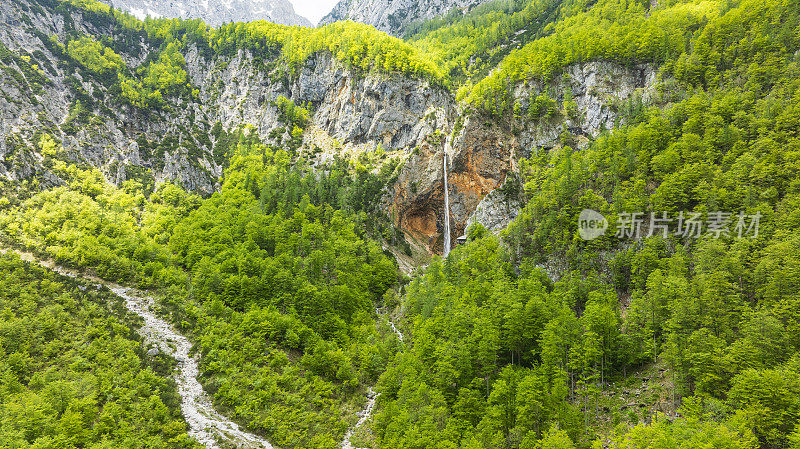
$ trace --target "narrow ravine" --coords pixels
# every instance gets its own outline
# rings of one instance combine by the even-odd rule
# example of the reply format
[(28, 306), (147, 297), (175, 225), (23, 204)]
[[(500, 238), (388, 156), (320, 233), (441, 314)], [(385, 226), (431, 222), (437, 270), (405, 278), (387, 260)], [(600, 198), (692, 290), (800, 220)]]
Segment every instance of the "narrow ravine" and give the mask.
[[(357, 415), (359, 418), (358, 422), (353, 426), (348, 429), (340, 446), (341, 449), (360, 449), (353, 446), (350, 440), (355, 431), (367, 422), (371, 417), (378, 397), (381, 393), (376, 393), (372, 387), (370, 387), (367, 392), (367, 401), (364, 407)], [(386, 319), (386, 321), (396, 335), (401, 343), (404, 341), (404, 337), (390, 317)], [(380, 308), (375, 308), (376, 314), (380, 317), (382, 314)]]
[(118, 286), (107, 285), (111, 291), (125, 300), (127, 308), (144, 319), (145, 323), (139, 331), (147, 342), (155, 343), (161, 351), (176, 359), (178, 363), (176, 378), (179, 393), (182, 399), (181, 408), (186, 420), (189, 424), (191, 435), (208, 448), (217, 448), (217, 438), (233, 444), (239, 448), (261, 448), (272, 449), (271, 444), (258, 436), (242, 431), (238, 425), (224, 417), (214, 409), (211, 401), (198, 381), (199, 370), (197, 358), (190, 356), (191, 343), (188, 339), (174, 330), (167, 322), (156, 317), (152, 310), (154, 303), (152, 298), (132, 289)]
[(355, 425), (348, 429), (340, 446), (343, 449), (360, 449), (353, 446), (350, 440), (355, 431), (363, 425), (372, 415), (375, 404), (379, 394), (374, 391), (372, 387), (369, 387), (367, 395), (368, 399), (363, 410), (358, 412), (359, 420)]
[(128, 310), (142, 318), (144, 323), (138, 332), (144, 337), (146, 343), (155, 345), (161, 352), (174, 358), (177, 362), (175, 377), (181, 401), (181, 410), (189, 426), (189, 434), (209, 449), (220, 447), (218, 440), (242, 449), (273, 449), (272, 445), (261, 437), (242, 431), (239, 426), (216, 411), (209, 397), (204, 391), (197, 378), (199, 371), (197, 358), (190, 355), (192, 344), (187, 338), (179, 333), (167, 322), (157, 317), (153, 310), (155, 306), (155, 299), (141, 291), (121, 286), (56, 265), (52, 262), (39, 259), (31, 254), (15, 250), (7, 250), (0, 248), (0, 252), (14, 252), (26, 261), (38, 264), (68, 277), (84, 279), (98, 286), (105, 286), (118, 296), (123, 299)]
[[(391, 319), (391, 317), (387, 317), (386, 320), (387, 323), (395, 334), (397, 335), (399, 341), (402, 342), (404, 341), (404, 336), (399, 330)], [(379, 316), (383, 315), (380, 308), (375, 308), (375, 313)]]

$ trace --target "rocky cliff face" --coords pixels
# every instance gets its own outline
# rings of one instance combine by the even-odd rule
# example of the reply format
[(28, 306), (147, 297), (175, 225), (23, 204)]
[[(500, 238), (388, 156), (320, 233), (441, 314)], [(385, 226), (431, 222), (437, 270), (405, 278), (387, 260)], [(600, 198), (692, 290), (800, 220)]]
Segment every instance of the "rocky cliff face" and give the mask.
[[(494, 232), (504, 227), (519, 210), (519, 186), (515, 184), (518, 159), (537, 151), (546, 151), (568, 142), (578, 148), (620, 120), (620, 105), (633, 98), (648, 98), (656, 82), (655, 70), (647, 66), (628, 67), (602, 62), (571, 65), (559, 79), (546, 83), (530, 81), (516, 86), (513, 93), (522, 111), (544, 94), (552, 101), (552, 111), (540, 117), (488, 117), (459, 107), (451, 92), (422, 80), (378, 74), (355, 75), (324, 51), (308, 60), (296, 76), (288, 76), (279, 68), (266, 69), (244, 50), (232, 57), (209, 58), (190, 45), (185, 53), (187, 73), (198, 94), (191, 99), (171, 99), (165, 107), (147, 113), (119, 103), (104, 84), (56, 55), (51, 35), (62, 44), (71, 35), (111, 36), (111, 25), (95, 25), (76, 10), (67, 8), (57, 14), (25, 5), (34, 0), (14, 0), (0, 5), (0, 178), (14, 181), (33, 177), (46, 186), (63, 182), (49, 170), (39, 144), (42, 134), (49, 134), (65, 148), (62, 158), (100, 168), (113, 183), (131, 179), (175, 182), (193, 191), (212, 193), (217, 187), (223, 161), (213, 153), (215, 138), (212, 129), (218, 123), (228, 130), (251, 124), (266, 141), (281, 126), (276, 100), (283, 96), (311, 108), (311, 124), (304, 138), (304, 148), (341, 151), (368, 152), (383, 149), (403, 158), (395, 183), (387, 188), (382, 208), (405, 233), (431, 252), (442, 252), (444, 206), (442, 156), (447, 153), (452, 240), (463, 234), (470, 223), (479, 222)], [(138, 67), (153, 50), (143, 38), (140, 44), (121, 56), (129, 67)]]
[(413, 239), (433, 252), (441, 252), (443, 248), (444, 212), (443, 151), (447, 156), (452, 240), (464, 233), (468, 218), (485, 196), (501, 186), (514, 166), (515, 153), (514, 138), (499, 127), (478, 117), (467, 117), (461, 128), (450, 131), (449, 135), (439, 133), (429, 136), (409, 157), (397, 181), (387, 196), (387, 209), (397, 225), (409, 234)]
[(186, 0), (182, 1), (178, 0), (167, 1), (149, 0), (108, 0), (104, 1), (130, 13), (143, 20), (146, 16), (189, 19), (202, 19), (208, 24), (215, 27), (225, 23), (258, 21), (263, 20), (274, 23), (287, 25), (312, 26), (309, 20), (296, 14), (292, 5), (288, 0), (202, 0), (198, 1)]
[[(14, 1), (0, 3), (0, 67), (0, 176), (14, 181), (36, 175), (38, 182), (57, 185), (60, 181), (44, 166), (39, 144), (43, 133), (51, 136), (64, 147), (61, 158), (94, 166), (102, 170), (112, 182), (121, 182), (133, 177), (147, 178), (153, 181), (173, 180), (191, 190), (208, 193), (213, 192), (222, 169), (211, 156), (211, 149), (203, 137), (213, 122), (202, 106), (184, 101), (175, 101), (160, 110), (143, 113), (138, 109), (117, 103), (108, 87), (58, 56), (57, 42), (65, 42), (67, 33), (109, 37), (113, 31), (110, 24), (95, 25), (76, 10), (66, 8), (56, 13), (35, 4)], [(152, 49), (142, 42), (137, 52), (121, 55), (129, 66), (136, 67)], [(186, 125), (193, 121), (197, 124), (190, 129)]]
[(341, 0), (328, 15), (322, 19), (321, 24), (325, 24), (345, 20), (350, 20), (371, 25), (380, 30), (396, 36), (402, 36), (409, 25), (445, 14), (456, 8), (466, 10), (490, 0)]
[[(575, 137), (594, 138), (604, 129), (613, 129), (620, 117), (621, 109), (626, 101), (640, 99), (646, 103), (653, 95), (653, 90), (657, 80), (655, 67), (644, 64), (628, 67), (616, 63), (602, 62), (581, 63), (568, 66), (560, 78), (546, 83), (533, 80), (518, 84), (514, 91), (514, 97), (522, 110), (527, 110), (532, 102), (538, 97), (544, 95), (554, 101), (556, 112), (548, 117), (533, 120), (526, 118), (514, 121), (512, 125), (521, 131), (519, 137), (519, 145), (528, 152), (542, 148), (547, 149), (559, 144), (560, 137), (566, 133)], [(569, 106), (564, 104), (571, 101), (575, 105)]]
[[(312, 125), (315, 130), (344, 144), (358, 146), (363, 150), (374, 150), (379, 147), (389, 150), (409, 149), (417, 145), (436, 129), (444, 127), (454, 111), (454, 102), (449, 94), (441, 88), (433, 86), (427, 81), (380, 74), (355, 75), (326, 53), (320, 53), (306, 62), (297, 78), (276, 82), (274, 76), (255, 71), (251, 55), (242, 52), (224, 64), (208, 65), (194, 52), (188, 59), (192, 80), (202, 87), (202, 98), (218, 106), (215, 118), (230, 128), (244, 123), (254, 125), (263, 137), (279, 125), (277, 108), (272, 104), (280, 97), (287, 97), (297, 104), (310, 104), (313, 112)], [(314, 144), (314, 135), (308, 135), (309, 145)]]
[(565, 137), (580, 148), (605, 129), (612, 129), (621, 119), (621, 105), (632, 99), (641, 98), (646, 102), (652, 95), (657, 81), (655, 68), (643, 65), (630, 68), (608, 62), (593, 62), (569, 66), (562, 77), (547, 83), (535, 82), (520, 83), (514, 90), (514, 96), (523, 111), (538, 97), (546, 94), (552, 101), (554, 112), (548, 116), (536, 119), (507, 117), (500, 119), (475, 113), (467, 114), (453, 122), (454, 128), (447, 128), (448, 138), (444, 134), (430, 137), (410, 155), (398, 180), (387, 196), (386, 208), (397, 224), (419, 243), (433, 252), (442, 252), (443, 210), (442, 150), (448, 149), (452, 241), (463, 234), (471, 223), (480, 223), (493, 233), (502, 230), (516, 215), (522, 206), (520, 186), (516, 176), (518, 159), (539, 151), (547, 151), (562, 145)]
[[(102, 170), (112, 182), (121, 182), (145, 171), (156, 182), (173, 181), (189, 189), (206, 193), (214, 192), (222, 170), (220, 158), (213, 156), (214, 136), (211, 130), (218, 121), (228, 130), (252, 124), (263, 138), (269, 140), (271, 132), (282, 126), (275, 100), (284, 96), (299, 104), (310, 104), (313, 114), (307, 145), (314, 146), (330, 142), (364, 151), (379, 149), (402, 151), (416, 146), (436, 129), (446, 127), (453, 114), (454, 103), (449, 93), (422, 80), (376, 74), (355, 75), (325, 52), (308, 59), (297, 77), (287, 77), (280, 66), (268, 71), (256, 64), (249, 52), (241, 51), (232, 58), (208, 58), (190, 46), (185, 55), (186, 67), (191, 83), (200, 92), (196, 100), (173, 99), (162, 109), (145, 113), (117, 101), (103, 84), (55, 55), (49, 35), (64, 43), (68, 33), (100, 37), (112, 35), (111, 27), (95, 26), (77, 11), (54, 14), (43, 9), (23, 8), (24, 2), (0, 4), (0, 42), (7, 50), (0, 73), (0, 176), (13, 181), (33, 176), (57, 185), (58, 179), (41, 164), (43, 158), (37, 145), (43, 131), (50, 134), (63, 146), (69, 160), (89, 164)], [(121, 55), (129, 67), (138, 67), (152, 49), (144, 41), (135, 50)], [(84, 111), (82, 120), (74, 120), (79, 103)], [(23, 57), (45, 69), (33, 70)]]
[(502, 187), (494, 190), (484, 197), (478, 205), (475, 210), (468, 218), (466, 222), (467, 229), (472, 225), (478, 223), (482, 224), (489, 232), (498, 233), (507, 227), (516, 217), (519, 212), (524, 206), (524, 204), (520, 197), (519, 184), (517, 180), (511, 178), (506, 181)]

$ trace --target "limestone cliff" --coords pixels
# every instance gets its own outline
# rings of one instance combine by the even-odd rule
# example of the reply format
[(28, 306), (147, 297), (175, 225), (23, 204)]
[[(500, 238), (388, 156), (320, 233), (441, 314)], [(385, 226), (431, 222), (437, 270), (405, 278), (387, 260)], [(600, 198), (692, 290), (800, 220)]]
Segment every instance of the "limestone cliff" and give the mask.
[[(423, 80), (380, 74), (354, 74), (324, 51), (311, 57), (296, 76), (289, 76), (284, 68), (273, 64), (268, 69), (256, 63), (250, 52), (242, 51), (232, 57), (209, 57), (190, 44), (185, 52), (186, 70), (198, 94), (193, 98), (168, 99), (164, 107), (145, 112), (117, 101), (107, 87), (58, 53), (53, 46), (67, 42), (67, 36), (86, 35), (108, 39), (115, 31), (111, 24), (100, 27), (78, 10), (63, 4), (58, 13), (41, 7), (34, 1), (17, 0), (0, 4), (0, 43), (3, 47), (0, 77), (0, 176), (13, 181), (33, 176), (57, 185), (58, 179), (42, 165), (37, 143), (43, 132), (51, 135), (62, 144), (69, 160), (98, 167), (115, 183), (146, 172), (156, 182), (171, 180), (191, 190), (207, 193), (215, 191), (224, 161), (212, 153), (216, 141), (212, 129), (218, 121), (228, 130), (252, 124), (263, 138), (268, 140), (271, 132), (282, 126), (275, 101), (283, 96), (299, 104), (309, 104), (313, 112), (308, 145), (318, 145), (313, 136), (364, 151), (409, 149), (420, 144), (426, 136), (447, 125), (453, 113), (453, 97), (446, 91)], [(127, 65), (136, 68), (155, 50), (145, 39), (120, 54)]]
[[(448, 148), (451, 228), (453, 240), (464, 232), (467, 219), (484, 197), (502, 185), (507, 175), (514, 167), (515, 150), (513, 146), (513, 136), (508, 135), (496, 126), (472, 116), (466, 118), (461, 128), (449, 136), (439, 133), (432, 135), (410, 155), (397, 181), (387, 197), (387, 208), (397, 224), (418, 242), (434, 252), (442, 252), (444, 207), (442, 153)], [(452, 141), (447, 145), (447, 138)]]
[(274, 23), (289, 25), (312, 26), (309, 20), (296, 14), (292, 4), (287, 0), (202, 0), (198, 1), (190, 0), (186, 1), (174, 0), (168, 2), (157, 0), (109, 0), (105, 2), (128, 12), (143, 20), (147, 17), (160, 17), (190, 19), (202, 19), (207, 23), (215, 27), (224, 23), (245, 22), (264, 20)]
[(409, 25), (418, 22), (441, 16), (455, 9), (466, 11), (475, 6), (486, 2), (489, 0), (341, 0), (328, 15), (322, 19), (321, 25), (344, 20), (351, 20), (371, 25), (380, 30), (396, 36), (402, 36)]
[[(604, 61), (569, 66), (559, 78), (549, 82), (527, 81), (514, 87), (513, 96), (522, 111), (542, 96), (548, 98), (549, 110), (535, 117), (489, 117), (457, 103), (452, 92), (424, 80), (397, 75), (353, 73), (324, 50), (312, 56), (292, 75), (277, 63), (265, 64), (245, 49), (228, 57), (210, 56), (190, 43), (184, 52), (185, 68), (195, 95), (168, 99), (166, 106), (146, 112), (119, 102), (106, 85), (58, 55), (57, 46), (71, 36), (86, 34), (101, 39), (115, 35), (111, 24), (87, 19), (82, 11), (62, 5), (56, 12), (40, 5), (51, 0), (13, 0), (0, 5), (0, 179), (11, 180), (33, 179), (45, 186), (62, 182), (47, 166), (38, 143), (43, 134), (50, 134), (64, 147), (64, 159), (97, 167), (114, 183), (135, 179), (155, 182), (172, 181), (197, 192), (210, 193), (217, 189), (225, 155), (215, 154), (215, 124), (229, 130), (251, 124), (266, 141), (274, 138), (274, 131), (283, 127), (276, 101), (282, 96), (311, 109), (311, 122), (302, 145), (323, 159), (335, 151), (357, 153), (387, 151), (402, 159), (394, 181), (385, 191), (382, 207), (398, 227), (430, 252), (441, 252), (444, 224), (442, 152), (447, 152), (452, 240), (463, 234), (469, 223), (480, 222), (495, 232), (511, 221), (519, 206), (519, 187), (507, 182), (517, 170), (517, 159), (567, 143), (579, 148), (603, 130), (612, 128), (620, 119), (621, 105), (632, 99), (648, 99), (656, 82), (655, 70), (648, 66), (625, 67)], [(137, 68), (158, 48), (143, 37), (119, 52), (128, 67)], [(491, 193), (504, 186), (503, 193)]]
[(427, 81), (380, 74), (355, 75), (326, 53), (321, 53), (306, 61), (298, 77), (285, 80), (257, 71), (249, 54), (243, 51), (223, 64), (206, 64), (196, 53), (189, 55), (190, 74), (195, 84), (202, 86), (202, 96), (206, 103), (217, 105), (214, 118), (228, 127), (234, 127), (244, 123), (254, 125), (264, 137), (278, 125), (278, 108), (272, 104), (278, 97), (287, 97), (297, 104), (310, 104), (313, 111), (312, 126), (342, 143), (360, 146), (365, 150), (373, 150), (380, 146), (389, 150), (406, 149), (418, 145), (425, 137), (446, 124), (454, 103), (450, 95), (441, 88), (433, 86)]
[[(37, 175), (37, 180), (56, 185), (59, 180), (41, 164), (38, 142), (42, 134), (51, 135), (64, 147), (65, 159), (94, 166), (102, 170), (111, 181), (118, 182), (149, 172), (148, 178), (156, 181), (173, 180), (191, 190), (208, 193), (213, 192), (222, 169), (211, 156), (211, 143), (205, 137), (213, 121), (202, 105), (182, 100), (172, 102), (164, 108), (146, 113), (115, 101), (107, 86), (91, 77), (59, 56), (58, 45), (66, 40), (67, 35), (111, 36), (114, 31), (112, 24), (89, 20), (77, 9), (62, 6), (55, 11), (33, 2), (11, 1), (0, 3), (0, 46), (2, 71), (0, 75), (0, 164), (0, 177), (17, 180)], [(144, 40), (131, 52), (121, 54), (126, 64), (136, 68), (152, 49)], [(197, 124), (191, 129), (186, 126), (193, 121)]]
[[(522, 205), (519, 181), (516, 177), (518, 159), (562, 145), (565, 137), (580, 148), (604, 129), (612, 129), (621, 118), (620, 105), (629, 100), (641, 98), (645, 101), (651, 96), (657, 79), (655, 70), (649, 66), (624, 67), (615, 63), (593, 62), (569, 66), (562, 77), (547, 83), (535, 82), (521, 83), (514, 88), (514, 97), (524, 110), (537, 97), (546, 94), (552, 101), (554, 111), (548, 115), (533, 119), (529, 117), (492, 117), (462, 110), (461, 116), (445, 134), (431, 136), (409, 156), (401, 174), (387, 197), (387, 209), (398, 225), (418, 242), (433, 252), (442, 251), (443, 187), (441, 153), (445, 148), (445, 139), (451, 139), (449, 158), (451, 170), (449, 174), (452, 240), (462, 235), (470, 224), (478, 222), (493, 232), (501, 230), (514, 218)], [(564, 111), (565, 104), (574, 103), (574, 110)], [(516, 174), (509, 180), (509, 173)]]
[(628, 100), (640, 100), (646, 103), (652, 96), (657, 79), (655, 67), (645, 64), (628, 67), (615, 63), (594, 61), (582, 64), (574, 64), (566, 68), (561, 77), (549, 82), (533, 80), (518, 84), (514, 90), (514, 97), (522, 110), (526, 110), (537, 97), (544, 95), (554, 101), (556, 112), (540, 119), (523, 118), (514, 120), (512, 125), (520, 131), (518, 144), (529, 150), (543, 148), (551, 148), (557, 144), (561, 135), (568, 133), (578, 137), (595, 138), (603, 129), (612, 130), (618, 123), (621, 106)]

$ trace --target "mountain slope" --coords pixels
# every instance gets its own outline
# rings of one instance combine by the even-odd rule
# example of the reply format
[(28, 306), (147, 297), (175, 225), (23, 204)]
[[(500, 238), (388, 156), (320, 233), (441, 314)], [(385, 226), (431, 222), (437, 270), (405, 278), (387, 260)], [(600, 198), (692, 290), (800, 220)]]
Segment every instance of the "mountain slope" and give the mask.
[[(217, 188), (226, 156), (218, 150), (220, 130), (231, 130), (245, 124), (254, 125), (261, 137), (274, 143), (289, 139), (292, 132), (300, 139), (296, 147), (330, 149), (334, 140), (354, 148), (374, 148), (379, 144), (392, 151), (417, 146), (438, 125), (421, 119), (433, 111), (443, 125), (451, 104), (428, 63), (416, 56), (411, 48), (362, 24), (332, 25), (318, 30), (259, 23), (248, 25), (247, 36), (240, 36), (243, 26), (230, 26), (211, 31), (202, 24), (156, 20), (144, 24), (118, 12), (113, 20), (105, 7), (90, 12), (66, 3), (43, 0), (1, 3), (0, 12), (7, 25), (0, 28), (0, 86), (0, 118), (3, 124), (0, 145), (0, 176), (14, 182), (35, 175), (45, 187), (63, 183), (42, 163), (41, 145), (42, 129), (65, 149), (55, 158), (99, 167), (114, 183), (137, 178), (145, 184), (170, 180), (192, 191), (211, 193)], [(314, 113), (299, 127), (316, 129), (306, 145), (283, 114), (286, 100), (311, 107)], [(385, 48), (385, 54), (400, 50), (390, 58), (363, 58), (356, 52), (361, 41)], [(326, 48), (335, 42), (339, 49), (334, 56)], [(277, 42), (266, 53), (262, 41)]]
[(380, 30), (396, 36), (402, 36), (405, 32), (406, 28), (415, 23), (443, 15), (455, 9), (467, 10), (472, 7), (487, 2), (487, 0), (351, 0), (341, 0), (328, 15), (321, 20), (320, 24), (326, 24), (338, 21), (350, 20), (371, 25)]
[(16, 255), (6, 254), (0, 247), (0, 308), (3, 314), (0, 323), (0, 370), (5, 373), (0, 383), (0, 447), (23, 447), (57, 445), (72, 447), (128, 447), (145, 446), (175, 449), (199, 449), (203, 447), (187, 434), (187, 425), (181, 413), (178, 390), (170, 377), (175, 362), (159, 354), (148, 356), (141, 320), (126, 310), (123, 302), (107, 290), (96, 289), (88, 282), (67, 278), (37, 265), (24, 262)]
[(183, 1), (129, 0), (110, 1), (106, 2), (131, 13), (141, 20), (148, 16), (157, 17), (191, 19), (201, 19), (213, 26), (218, 26), (224, 23), (249, 22), (263, 20), (277, 24), (307, 26), (312, 26), (309, 20), (296, 14), (292, 5), (288, 0), (217, 0)]
[[(423, 27), (410, 43), (351, 21), (311, 30), (260, 23), (208, 28), (196, 21), (158, 20), (142, 23), (83, 0), (12, 0), (1, 5), (0, 110), (2, 114), (0, 236), (100, 276), (162, 291), (165, 315), (196, 339), (204, 385), (224, 412), (283, 447), (335, 448), (369, 386), (378, 392), (371, 447), (503, 449), (618, 447), (796, 448), (800, 442), (800, 164), (800, 8), (797, 0), (541, 0)], [(436, 258), (406, 286), (389, 256), (402, 243), (388, 219), (431, 252), (442, 252), (444, 228), (466, 233), (466, 242), (443, 259)], [(588, 242), (578, 226), (587, 208), (608, 218), (608, 233)], [(376, 308), (387, 311), (406, 338), (395, 340)], [(444, 213), (444, 166), (448, 170), (450, 214)], [(209, 194), (204, 199), (187, 193), (166, 180)], [(653, 232), (656, 220), (669, 222), (669, 233)], [(10, 373), (24, 373), (24, 363), (13, 362)]]
[[(800, 440), (800, 356), (798, 290), (800, 111), (800, 9), (797, 1), (661, 2), (656, 5), (611, 0), (597, 2), (592, 8), (555, 25), (552, 33), (513, 52), (486, 78), (470, 89), (473, 105), (513, 132), (530, 152), (520, 165), (528, 203), (501, 236), (491, 236), (481, 226), (470, 229), (467, 242), (410, 283), (402, 307), (406, 314), (410, 345), (387, 369), (379, 382), (380, 402), (374, 425), (379, 447), (411, 448), (422, 442), (440, 447), (558, 448), (796, 448)], [(609, 107), (620, 121), (584, 135), (585, 125), (606, 112), (593, 106), (586, 115), (580, 105), (589, 96), (603, 97), (609, 81), (598, 78), (597, 65), (617, 66), (613, 61), (642, 70), (638, 82), (644, 89)], [(580, 225), (587, 209), (607, 217), (609, 227), (604, 236), (586, 241)], [(550, 119), (567, 124), (554, 146), (532, 139)], [(685, 214), (696, 215), (701, 227), (686, 233)], [(577, 93), (581, 80), (592, 80), (590, 89)]]
[[(576, 98), (579, 115), (590, 114), (591, 120), (559, 120), (559, 113), (539, 123), (521, 138), (505, 126), (486, 127), (486, 112), (460, 112), (448, 79), (431, 61), (447, 60), (448, 56), (435, 57), (359, 23), (338, 23), (312, 29), (257, 23), (209, 29), (201, 23), (154, 20), (143, 23), (116, 11), (112, 21), (108, 9), (93, 4), (91, 12), (67, 2), (18, 0), (0, 5), (0, 11), (11, 26), (0, 28), (0, 42), (8, 49), (3, 56), (0, 82), (6, 95), (0, 97), (4, 139), (0, 140), (0, 175), (14, 183), (34, 176), (43, 188), (64, 183), (47, 165), (47, 157), (94, 166), (117, 184), (134, 179), (151, 189), (156, 182), (172, 181), (189, 190), (209, 194), (218, 189), (226, 160), (221, 132), (252, 124), (261, 138), (274, 145), (290, 143), (294, 151), (329, 161), (334, 153), (350, 156), (387, 150), (398, 165), (395, 185), (388, 186), (382, 208), (409, 237), (429, 251), (441, 251), (444, 226), (441, 154), (447, 147), (451, 161), (451, 211), (453, 239), (464, 233), (469, 217), (488, 194), (503, 185), (517, 158), (533, 144), (553, 147), (567, 127), (594, 136), (602, 126), (611, 127), (618, 117), (611, 103), (623, 101), (646, 84), (639, 68), (600, 63), (598, 67), (572, 66), (577, 81), (566, 87), (561, 79), (548, 84), (554, 102), (560, 102), (568, 92)], [(302, 105), (308, 116), (297, 128), (285, 115), (287, 104)], [(509, 19), (513, 24), (552, 10), (550, 1)], [(59, 154), (45, 155), (41, 146), (44, 133), (64, 148)], [(603, 87), (590, 88), (601, 79)], [(482, 210), (495, 209), (488, 203)]]

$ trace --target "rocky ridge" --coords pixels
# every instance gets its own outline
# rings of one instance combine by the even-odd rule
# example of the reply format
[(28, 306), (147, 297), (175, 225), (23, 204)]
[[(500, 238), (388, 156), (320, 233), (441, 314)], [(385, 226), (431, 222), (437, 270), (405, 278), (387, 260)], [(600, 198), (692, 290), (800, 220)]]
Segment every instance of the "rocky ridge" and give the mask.
[(320, 25), (346, 20), (350, 20), (371, 25), (380, 30), (396, 36), (402, 36), (409, 25), (443, 15), (454, 9), (466, 10), (490, 0), (342, 0), (334, 6), (332, 11), (321, 20)]
[(151, 0), (106, 0), (105, 2), (130, 13), (142, 20), (149, 16), (155, 18), (160, 17), (190, 19), (201, 19), (208, 24), (216, 27), (224, 23), (247, 22), (263, 20), (274, 23), (286, 25), (313, 26), (309, 20), (296, 14), (292, 4), (287, 0), (213, 0), (187, 1), (173, 0), (168, 2)]

